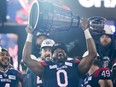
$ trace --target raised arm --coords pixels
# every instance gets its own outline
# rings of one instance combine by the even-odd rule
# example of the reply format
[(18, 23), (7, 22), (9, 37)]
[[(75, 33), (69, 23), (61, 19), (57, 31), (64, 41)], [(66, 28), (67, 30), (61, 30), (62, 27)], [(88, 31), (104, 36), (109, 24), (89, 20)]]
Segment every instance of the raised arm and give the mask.
[[(97, 58), (97, 54), (95, 44), (93, 39), (92, 38), (88, 28), (89, 28), (89, 21), (86, 19), (81, 19), (81, 26), (84, 32), (87, 46), (88, 52), (89, 52), (87, 56), (83, 58), (82, 59), (79, 64), (78, 67), (80, 75), (84, 75), (86, 72), (87, 74), (87, 72), (90, 68), (95, 58), (96, 56)], [(83, 48), (82, 47), (82, 49), (83, 49)]]
[(23, 49), (23, 53), (22, 57), (24, 62), (27, 66), (28, 67), (35, 73), (38, 75), (41, 75), (43, 71), (43, 66), (41, 65), (42, 64), (37, 61), (32, 59), (31, 58), (31, 53), (32, 43), (33, 33), (32, 35), (32, 30), (31, 26), (28, 25), (26, 29), (27, 34), (27, 38)]

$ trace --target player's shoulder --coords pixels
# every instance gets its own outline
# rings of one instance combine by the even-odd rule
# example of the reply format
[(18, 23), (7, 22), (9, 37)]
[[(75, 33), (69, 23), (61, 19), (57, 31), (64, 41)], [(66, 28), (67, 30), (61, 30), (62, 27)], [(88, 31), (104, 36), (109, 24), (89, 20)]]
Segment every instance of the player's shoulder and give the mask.
[(96, 78), (100, 76), (105, 77), (110, 77), (111, 72), (109, 68), (99, 68), (99, 69), (95, 71), (94, 76)]
[(12, 72), (22, 73), (21, 72), (21, 71), (16, 69), (12, 67), (9, 67), (8, 70)]
[(43, 66), (48, 66), (53, 64), (53, 62), (51, 61), (47, 61), (43, 60), (39, 62), (41, 63), (40, 64)]
[(79, 59), (71, 58), (67, 58), (67, 61), (70, 62), (79, 63), (81, 61)]

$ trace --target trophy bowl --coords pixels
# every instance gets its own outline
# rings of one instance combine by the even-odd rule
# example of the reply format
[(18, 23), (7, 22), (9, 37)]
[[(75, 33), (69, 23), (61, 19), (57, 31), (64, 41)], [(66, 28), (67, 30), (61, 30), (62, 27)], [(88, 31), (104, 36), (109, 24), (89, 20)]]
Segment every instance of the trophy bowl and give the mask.
[(79, 25), (79, 21), (80, 21), (78, 16), (75, 16), (73, 15), (71, 10), (68, 10), (62, 7), (57, 5), (50, 2), (41, 1), (37, 0), (34, 0), (34, 1), (31, 6), (30, 13), (28, 20), (28, 24), (32, 26), (34, 32), (35, 31), (43, 32), (58, 31), (66, 31), (72, 29), (70, 28), (78, 27)]

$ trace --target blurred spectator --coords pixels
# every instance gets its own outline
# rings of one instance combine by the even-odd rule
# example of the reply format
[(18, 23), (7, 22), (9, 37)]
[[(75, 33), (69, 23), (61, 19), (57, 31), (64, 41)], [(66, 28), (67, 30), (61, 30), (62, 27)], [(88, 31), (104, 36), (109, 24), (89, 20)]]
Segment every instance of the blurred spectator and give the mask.
[(11, 56), (13, 60), (11, 61), (13, 61), (13, 65), (15, 69), (18, 69), (18, 54), (17, 56), (18, 52), (18, 43), (17, 45), (18, 36), (17, 35), (12, 33), (13, 34), (7, 34), (7, 36), (9, 39), (9, 41), (8, 48), (7, 48), (10, 53)]
[(96, 43), (97, 50), (99, 54), (102, 61), (104, 62), (103, 59), (108, 58), (109, 58), (109, 63), (108, 67), (111, 68), (113, 64), (116, 57), (115, 53), (116, 51), (115, 46), (115, 42), (114, 38), (113, 33), (110, 26), (106, 25), (105, 24), (104, 30), (105, 32), (101, 34), (100, 38), (99, 39), (98, 43)]
[(104, 57), (102, 61), (102, 67), (104, 68), (108, 68), (110, 60), (110, 58), (108, 57)]

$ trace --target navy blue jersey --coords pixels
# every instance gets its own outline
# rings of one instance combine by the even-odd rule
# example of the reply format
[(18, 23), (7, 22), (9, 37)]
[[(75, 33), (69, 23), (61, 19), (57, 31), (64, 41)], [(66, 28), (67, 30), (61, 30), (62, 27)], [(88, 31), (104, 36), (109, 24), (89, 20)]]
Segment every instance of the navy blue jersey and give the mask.
[(38, 76), (36, 76), (36, 86), (34, 87), (43, 87), (42, 79)]
[(22, 82), (23, 81), (22, 74), (18, 71), (13, 68), (9, 68), (5, 71), (0, 71), (0, 87), (18, 87), (18, 82), (21, 81)]
[(32, 86), (30, 87), (43, 87), (42, 80), (40, 77), (33, 73), (30, 73), (31, 83), (32, 81)]
[(28, 74), (26, 74), (26, 79), (27, 77), (26, 82), (25, 84), (27, 84), (23, 87), (43, 87), (42, 83), (42, 79), (34, 73), (29, 69), (28, 68), (28, 72), (27, 70)]
[(67, 61), (63, 63), (55, 63), (51, 61), (41, 62), (41, 63), (44, 67), (43, 77), (42, 78), (44, 87), (77, 87), (78, 85), (78, 66), (79, 60), (69, 60), (71, 61)]
[(82, 85), (82, 87), (100, 87), (99, 84), (99, 80), (109, 80), (110, 79), (111, 81), (111, 72), (109, 68), (101, 68), (97, 70), (91, 75), (88, 75), (88, 74), (85, 76), (84, 81)]

